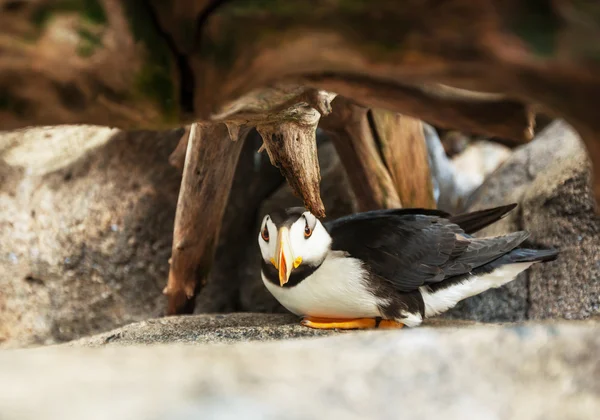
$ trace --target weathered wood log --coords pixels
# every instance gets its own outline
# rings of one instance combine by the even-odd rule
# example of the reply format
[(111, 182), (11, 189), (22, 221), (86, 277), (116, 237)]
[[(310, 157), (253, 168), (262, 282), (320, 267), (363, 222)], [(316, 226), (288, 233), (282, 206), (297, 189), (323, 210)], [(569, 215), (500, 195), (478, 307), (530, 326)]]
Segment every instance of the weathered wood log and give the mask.
[(320, 127), (331, 137), (345, 169), (356, 198), (358, 206), (361, 211), (366, 211), (384, 208), (395, 208), (403, 206), (391, 176), (381, 157), (381, 153), (376, 143), (368, 116), (368, 109), (355, 104), (345, 98), (339, 96), (332, 102), (333, 112), (328, 116), (321, 119)]
[(423, 130), (423, 125), (421, 121), (416, 119), (386, 110), (376, 109), (370, 109), (370, 115), (372, 122), (372, 129), (376, 135), (378, 146), (384, 161), (393, 181), (403, 207), (437, 208), (433, 192), (432, 178), (430, 173), (428, 152)]
[(204, 285), (214, 257), (222, 220), (239, 156), (244, 142), (241, 140), (234, 142), (229, 139), (229, 132), (225, 124), (203, 123), (194, 123), (191, 129), (187, 148), (182, 182), (176, 211), (171, 264), (167, 286), (164, 291), (168, 298), (167, 314), (192, 313), (194, 308), (195, 296), (199, 290)]

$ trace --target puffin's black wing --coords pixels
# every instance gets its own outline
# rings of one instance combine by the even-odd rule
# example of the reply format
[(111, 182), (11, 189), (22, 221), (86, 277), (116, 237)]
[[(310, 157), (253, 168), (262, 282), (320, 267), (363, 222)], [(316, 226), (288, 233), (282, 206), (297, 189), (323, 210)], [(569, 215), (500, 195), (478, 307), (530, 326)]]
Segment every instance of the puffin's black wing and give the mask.
[(351, 217), (340, 219), (325, 225), (332, 238), (332, 250), (346, 251), (352, 256), (365, 262), (371, 273), (392, 283), (399, 291), (410, 292), (421, 286), (442, 281), (450, 277), (467, 273), (476, 268), (498, 258), (515, 248), (529, 236), (525, 231), (493, 238), (478, 239), (469, 237), (460, 226), (443, 217), (433, 215), (413, 214), (382, 214), (366, 217)]
[(474, 233), (492, 224), (506, 216), (512, 210), (517, 207), (516, 203), (507, 205), (471, 212), (448, 217), (449, 221), (459, 226), (468, 234)]
[(517, 208), (517, 203), (511, 204), (452, 216), (448, 213), (441, 210), (434, 209), (414, 208), (387, 209), (375, 210), (353, 214), (325, 223), (325, 225), (328, 230), (341, 223), (345, 223), (380, 216), (424, 215), (437, 216), (444, 218), (457, 225), (467, 234), (472, 234), (494, 223), (502, 218), (515, 208)]

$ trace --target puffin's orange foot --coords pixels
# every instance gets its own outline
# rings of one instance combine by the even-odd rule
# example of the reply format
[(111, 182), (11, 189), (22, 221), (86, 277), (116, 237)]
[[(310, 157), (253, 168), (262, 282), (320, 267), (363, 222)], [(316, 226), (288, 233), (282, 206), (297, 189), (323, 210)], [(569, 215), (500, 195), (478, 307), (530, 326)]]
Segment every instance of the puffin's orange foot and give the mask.
[(376, 327), (376, 319), (374, 318), (341, 319), (311, 317), (307, 316), (302, 319), (301, 324), (308, 327), (318, 329), (367, 329)]
[(378, 328), (389, 329), (399, 329), (404, 327), (404, 324), (396, 321), (394, 320), (381, 320), (378, 326)]

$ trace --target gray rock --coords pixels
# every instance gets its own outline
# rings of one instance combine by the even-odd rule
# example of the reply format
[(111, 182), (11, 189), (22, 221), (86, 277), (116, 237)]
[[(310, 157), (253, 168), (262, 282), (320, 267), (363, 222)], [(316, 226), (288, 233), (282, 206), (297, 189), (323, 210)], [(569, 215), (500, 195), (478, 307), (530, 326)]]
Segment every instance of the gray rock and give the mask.
[(0, 333), (0, 343), (5, 346), (21, 346), (62, 342), (162, 314), (165, 303), (161, 292), (167, 279), (174, 215), (180, 176), (166, 161), (184, 130), (176, 130), (158, 133), (144, 131), (127, 133), (107, 128), (79, 126), (29, 129), (0, 135)]
[(529, 274), (529, 298), (530, 306), (527, 316), (534, 319), (563, 317), (569, 319), (585, 318), (600, 312), (600, 218), (595, 211), (591, 185), (591, 166), (582, 145), (577, 152), (555, 165), (552, 165), (535, 179), (523, 196), (522, 224), (524, 228), (532, 233), (532, 241), (541, 246), (558, 248), (561, 252), (560, 259), (553, 263), (533, 266)]
[(327, 337), (271, 342), (193, 345), (113, 346), (103, 348), (61, 347), (5, 351), (0, 353), (0, 412), (4, 420), (141, 419), (282, 419), (332, 418), (357, 419), (429, 419), (442, 417), (448, 420), (461, 419), (595, 419), (600, 411), (600, 329), (596, 321), (564, 321), (555, 323), (502, 326), (473, 326), (461, 328), (418, 328), (410, 330), (353, 332)]
[[(300, 318), (289, 313), (282, 314), (250, 313), (212, 314), (206, 314), (183, 316), (174, 316), (148, 320), (131, 324), (114, 330), (62, 344), (60, 346), (84, 346), (93, 347), (111, 345), (159, 344), (177, 343), (200, 344), (229, 343), (253, 341), (267, 341), (352, 333), (348, 331), (334, 330), (321, 330), (304, 327), (300, 323)], [(427, 321), (422, 326), (440, 328), (449, 327), (470, 326), (475, 324), (470, 321), (447, 320), (436, 318)]]
[(84, 346), (93, 347), (109, 345), (160, 344), (177, 343), (200, 344), (279, 340), (295, 338), (330, 335), (334, 331), (312, 329), (300, 325), (299, 318), (291, 314), (241, 313), (229, 314), (208, 314), (166, 317), (134, 323), (111, 331), (62, 344), (62, 346)]
[(472, 197), (469, 204), (469, 210), (473, 210), (515, 202), (520, 206), (508, 217), (486, 230), (481, 232), (481, 236), (494, 235), (519, 230), (528, 230), (532, 237), (524, 244), (534, 247), (554, 247), (562, 252), (556, 262), (535, 265), (513, 282), (499, 289), (491, 290), (462, 302), (445, 316), (451, 318), (464, 318), (485, 321), (513, 321), (531, 318), (561, 317), (568, 318), (584, 318), (600, 312), (600, 218), (595, 214), (590, 181), (590, 165), (584, 146), (575, 132), (564, 122), (556, 121), (551, 124), (530, 143), (519, 148), (479, 189)]

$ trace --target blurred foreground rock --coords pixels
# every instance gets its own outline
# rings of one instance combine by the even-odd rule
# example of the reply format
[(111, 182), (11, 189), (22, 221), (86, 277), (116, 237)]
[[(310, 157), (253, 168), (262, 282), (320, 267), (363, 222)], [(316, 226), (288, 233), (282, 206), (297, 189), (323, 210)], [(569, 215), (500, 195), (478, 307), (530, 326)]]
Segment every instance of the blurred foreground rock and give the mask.
[[(481, 326), (350, 332), (327, 337), (269, 342), (194, 345), (116, 346), (101, 348), (83, 348), (76, 345), (0, 352), (0, 412), (3, 420), (54, 420), (97, 419), (128, 420), (209, 418), (214, 419), (305, 419), (309, 418), (380, 419), (431, 419), (443, 412), (443, 419), (513, 419), (532, 420), (595, 419), (600, 411), (600, 337), (598, 321), (561, 321), (553, 323), (497, 326)], [(163, 331), (175, 330), (183, 342), (182, 336), (195, 337), (199, 332), (194, 328), (182, 329), (178, 318), (162, 319)], [(139, 337), (123, 344), (148, 341)]]
[(530, 143), (517, 149), (514, 153), (498, 170), (494, 172), (470, 199), (469, 211), (515, 202), (519, 203), (519, 207), (505, 219), (479, 234), (482, 236), (500, 234), (518, 230), (527, 230), (532, 234), (526, 244), (536, 247), (555, 247), (561, 251), (559, 259), (552, 263), (535, 265), (518, 279), (502, 288), (488, 291), (465, 301), (445, 316), (490, 321), (511, 321), (555, 317), (572, 319), (585, 318), (600, 312), (600, 218), (595, 214), (590, 179), (591, 171), (585, 148), (576, 133), (563, 121), (554, 121)]

